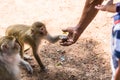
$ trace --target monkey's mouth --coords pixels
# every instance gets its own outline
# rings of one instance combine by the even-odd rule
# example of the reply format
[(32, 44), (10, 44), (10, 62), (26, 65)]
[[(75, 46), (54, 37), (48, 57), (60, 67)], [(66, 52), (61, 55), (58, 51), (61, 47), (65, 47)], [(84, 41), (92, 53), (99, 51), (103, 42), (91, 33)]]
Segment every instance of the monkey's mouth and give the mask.
[(45, 34), (43, 32), (39, 32), (40, 36), (41, 35)]
[(39, 32), (40, 35), (47, 35), (47, 32)]

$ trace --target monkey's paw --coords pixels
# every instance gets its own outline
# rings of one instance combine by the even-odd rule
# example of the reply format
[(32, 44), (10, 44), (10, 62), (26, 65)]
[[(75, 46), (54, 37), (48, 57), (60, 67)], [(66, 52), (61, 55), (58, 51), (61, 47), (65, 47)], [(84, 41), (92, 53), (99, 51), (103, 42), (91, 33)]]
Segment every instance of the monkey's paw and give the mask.
[(27, 69), (30, 74), (33, 74), (33, 69), (29, 63), (25, 63), (27, 64), (25, 65)]
[(41, 68), (40, 72), (46, 72), (44, 73), (48, 72), (48, 68), (44, 67), (45, 68)]

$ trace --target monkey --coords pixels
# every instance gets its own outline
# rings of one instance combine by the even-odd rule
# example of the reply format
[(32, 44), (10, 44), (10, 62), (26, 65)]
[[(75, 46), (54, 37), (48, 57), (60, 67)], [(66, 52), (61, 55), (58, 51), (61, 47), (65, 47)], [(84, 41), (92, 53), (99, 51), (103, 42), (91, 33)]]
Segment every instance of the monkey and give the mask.
[(0, 39), (0, 80), (20, 80), (20, 75), (19, 64), (22, 64), (26, 66), (28, 70), (30, 70), (32, 73), (32, 67), (29, 65), (31, 64), (29, 64), (21, 58), (19, 54), (20, 52), (20, 46), (17, 40), (15, 40), (17, 39), (11, 36), (2, 36)]
[(24, 55), (23, 57), (24, 49), (24, 43), (25, 43), (31, 46), (33, 55), (39, 65), (41, 69), (41, 71), (46, 71), (46, 69), (39, 56), (37, 50), (38, 52), (38, 47), (42, 39), (45, 39), (52, 43), (54, 43), (58, 41), (59, 39), (59, 35), (52, 37), (48, 32), (44, 23), (38, 21), (36, 22), (35, 22), (31, 25), (18, 24), (12, 25), (7, 28), (5, 33), (7, 37), (8, 36), (14, 36), (19, 42), (21, 46), (20, 54), (23, 59)]

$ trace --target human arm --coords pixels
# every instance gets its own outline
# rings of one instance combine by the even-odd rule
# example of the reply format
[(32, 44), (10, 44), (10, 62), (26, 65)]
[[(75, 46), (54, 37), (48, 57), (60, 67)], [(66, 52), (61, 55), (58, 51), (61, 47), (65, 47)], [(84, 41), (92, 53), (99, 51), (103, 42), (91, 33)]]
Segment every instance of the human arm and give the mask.
[(96, 15), (98, 11), (98, 10), (93, 7), (96, 5), (100, 4), (105, 0), (86, 0), (86, 1), (83, 11), (82, 15), (78, 23), (75, 27), (68, 27), (68, 28), (63, 30), (63, 32), (68, 32), (67, 40), (64, 41), (63, 39), (60, 44), (64, 46), (68, 46), (74, 44), (78, 39), (83, 32), (86, 28)]
[(105, 5), (99, 5), (95, 6), (96, 9), (104, 11), (113, 12), (120, 12), (120, 2), (116, 3), (114, 3), (113, 5), (113, 0), (111, 0), (112, 3), (110, 3), (112, 4), (108, 3)]
[(118, 61), (118, 66), (115, 73), (115, 79), (113, 80), (120, 80), (120, 58)]

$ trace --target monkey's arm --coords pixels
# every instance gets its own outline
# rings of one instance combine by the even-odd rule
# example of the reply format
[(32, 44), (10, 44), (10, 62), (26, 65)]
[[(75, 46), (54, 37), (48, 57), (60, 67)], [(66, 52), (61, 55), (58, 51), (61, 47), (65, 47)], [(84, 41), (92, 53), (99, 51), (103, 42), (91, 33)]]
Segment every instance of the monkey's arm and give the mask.
[(24, 66), (26, 69), (27, 67), (28, 73), (29, 71), (32, 75), (33, 74), (33, 70), (30, 64), (26, 61), (21, 58), (20, 64)]
[(45, 36), (46, 40), (47, 40), (52, 43), (53, 43), (57, 42), (60, 38), (59, 39), (60, 35), (54, 36), (49, 35), (51, 34), (47, 34), (46, 38)]
[[(37, 41), (35, 41), (29, 37), (26, 37), (26, 41), (28, 42), (28, 43), (32, 48), (33, 55), (39, 65), (41, 69), (41, 71), (45, 71), (45, 67), (42, 62), (38, 54), (38, 48), (39, 44), (35, 43)], [(29, 41), (27, 41), (27, 40), (28, 40)]]

